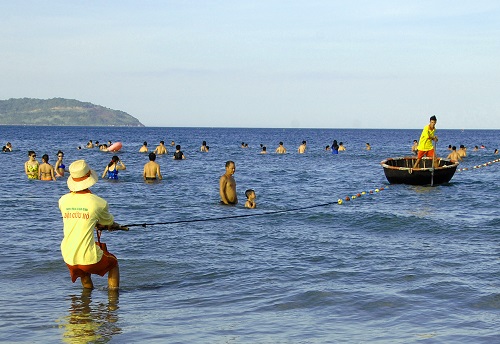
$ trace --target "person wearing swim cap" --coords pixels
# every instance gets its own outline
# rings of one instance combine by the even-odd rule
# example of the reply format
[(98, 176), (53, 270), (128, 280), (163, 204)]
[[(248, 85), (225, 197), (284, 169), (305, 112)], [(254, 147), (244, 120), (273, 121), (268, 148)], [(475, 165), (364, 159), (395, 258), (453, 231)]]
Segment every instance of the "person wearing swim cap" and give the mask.
[[(106, 244), (100, 242), (100, 230), (104, 229), (111, 230), (119, 229), (120, 225), (114, 221), (114, 217), (109, 213), (107, 201), (92, 193), (89, 188), (97, 182), (98, 176), (95, 171), (91, 170), (85, 160), (77, 160), (68, 167), (70, 175), (67, 180), (67, 184), (70, 191), (59, 199), (59, 208), (63, 217), (64, 235), (60, 248), (63, 258), (69, 269), (71, 278), (73, 283), (80, 277), (83, 288), (90, 289), (95, 288), (90, 275), (95, 274), (102, 276), (108, 273), (108, 290), (115, 290), (119, 288), (119, 270), (117, 258), (107, 250)], [(93, 232), (96, 227), (97, 231), (98, 242), (95, 242)]]

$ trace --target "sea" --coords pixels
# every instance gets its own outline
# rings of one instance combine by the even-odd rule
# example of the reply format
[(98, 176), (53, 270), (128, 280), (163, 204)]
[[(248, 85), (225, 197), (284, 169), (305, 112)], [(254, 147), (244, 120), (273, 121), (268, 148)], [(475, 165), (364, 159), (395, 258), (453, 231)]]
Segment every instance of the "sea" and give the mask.
[[(493, 150), (500, 147), (500, 130), (438, 130), (437, 155), (448, 156), (448, 145), (466, 145), (468, 154), (449, 183), (433, 186), (389, 185), (379, 162), (387, 158), (411, 155), (412, 140), (418, 139), (422, 129), (347, 129), (167, 128), (0, 126), (0, 143), (12, 142), (13, 152), (0, 154), (1, 235), (0, 250), (0, 342), (15, 343), (500, 343), (500, 164)], [(38, 161), (46, 153), (54, 165), (58, 150), (63, 150), (65, 165), (82, 158), (100, 175), (113, 155), (118, 155), (127, 167), (115, 182), (101, 178), (91, 191), (107, 200), (117, 223), (130, 226), (128, 231), (103, 232), (101, 239), (119, 260), (121, 279), (119, 293), (108, 293), (106, 277), (94, 276), (94, 291), (83, 290), (79, 281), (72, 283), (59, 249), (64, 229), (57, 200), (68, 191), (65, 177), (54, 182), (30, 181), (23, 172), (28, 150), (36, 151)], [(145, 140), (152, 151), (164, 139), (170, 154), (157, 157), (164, 179), (157, 183), (144, 183), (141, 173), (149, 155), (137, 152)], [(238, 206), (219, 205), (218, 182), (228, 160), (235, 161)], [(117, 154), (84, 148), (89, 140), (121, 142), (123, 147)], [(257, 208), (251, 210), (244, 207), (246, 189), (255, 189)], [(336, 155), (324, 149), (334, 141), (343, 142), (347, 150)], [(180, 145), (186, 160), (173, 160), (172, 141)], [(273, 153), (281, 140), (287, 149), (287, 155)], [(296, 151), (303, 140), (308, 144), (304, 155)], [(199, 152), (203, 140), (210, 148), (208, 153)], [(262, 143), (270, 154), (260, 154)]]

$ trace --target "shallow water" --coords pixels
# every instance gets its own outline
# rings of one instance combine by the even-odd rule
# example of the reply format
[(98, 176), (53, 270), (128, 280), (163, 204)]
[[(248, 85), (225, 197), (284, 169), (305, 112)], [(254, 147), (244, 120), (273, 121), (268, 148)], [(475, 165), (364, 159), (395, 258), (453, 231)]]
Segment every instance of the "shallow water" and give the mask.
[[(388, 185), (379, 162), (385, 158), (407, 155), (414, 138), (418, 138), (421, 130), (345, 130), (275, 129), (0, 127), (0, 140), (13, 142), (14, 152), (0, 154), (0, 161), (6, 172), (1, 175), (0, 191), (4, 206), (1, 211), (4, 239), (0, 245), (0, 342), (30, 342), (267, 343), (376, 343), (443, 342), (491, 343), (500, 341), (500, 318), (498, 177), (500, 164), (456, 173), (450, 184), (431, 187)], [(113, 154), (82, 148), (89, 139), (123, 141), (124, 148), (118, 154), (127, 166), (116, 183), (101, 179), (91, 190), (108, 201), (116, 220), (123, 224), (164, 223), (145, 227), (131, 227), (129, 232), (104, 232), (102, 239), (120, 260), (121, 288), (119, 295), (108, 295), (106, 278), (93, 277), (97, 289), (87, 294), (78, 282), (72, 284), (58, 247), (62, 238), (62, 219), (56, 202), (68, 190), (64, 179), (49, 183), (27, 180), (22, 170), (28, 148), (36, 151), (39, 158), (47, 152), (54, 164), (58, 148), (65, 152), (65, 164), (84, 157), (100, 175)], [(467, 145), (469, 155), (459, 168), (471, 167), (496, 159), (492, 151), (499, 146), (499, 130), (439, 130), (438, 155), (447, 155), (446, 145)], [(148, 156), (137, 152), (145, 139), (153, 149), (160, 140), (181, 144), (187, 160), (173, 162), (171, 155), (158, 157), (165, 180), (156, 184), (143, 183), (141, 173)], [(234, 207), (218, 206), (218, 179), (223, 172), (225, 160), (235, 160), (239, 205)], [(244, 191), (248, 188), (256, 189), (258, 209), (243, 209)], [(323, 150), (334, 139), (345, 142), (347, 150), (336, 156)], [(272, 152), (282, 140), (289, 151), (287, 155), (259, 154), (261, 142)], [(365, 191), (369, 193), (338, 206), (336, 200)], [(302, 139), (309, 142), (305, 155), (295, 153)], [(198, 152), (202, 139), (210, 145), (210, 153)], [(472, 153), (472, 146), (483, 144), (489, 147)], [(241, 141), (250, 143), (248, 149), (239, 148)], [(367, 141), (374, 148), (370, 151), (363, 150)], [(178, 221), (207, 220), (187, 223)]]

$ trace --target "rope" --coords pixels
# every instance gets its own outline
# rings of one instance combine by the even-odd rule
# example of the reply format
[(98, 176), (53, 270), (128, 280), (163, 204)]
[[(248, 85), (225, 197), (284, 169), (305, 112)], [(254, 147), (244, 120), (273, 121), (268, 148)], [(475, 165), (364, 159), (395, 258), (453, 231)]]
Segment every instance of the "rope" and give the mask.
[(468, 167), (457, 169), (458, 172), (465, 171), (473, 170), (474, 169), (478, 169), (484, 167), (491, 166), (492, 164), (500, 162), (500, 158), (492, 161), (489, 161), (485, 163), (478, 165), (476, 165), (472, 167)]
[(123, 225), (123, 227), (135, 227), (139, 226), (143, 227), (157, 225), (166, 225), (188, 223), (201, 222), (216, 221), (230, 219), (250, 217), (270, 215), (278, 214), (283, 213), (303, 210), (326, 206), (334, 204), (337, 204), (337, 202), (327, 202), (329, 203), (318, 204), (305, 207), (295, 208), (283, 210), (268, 212), (259, 213), (228, 216), (223, 217), (209, 218), (200, 219), (182, 220), (165, 222), (143, 223), (136, 223)]
[[(337, 201), (330, 202), (308, 206), (267, 212), (236, 215), (220, 217), (210, 218), (183, 220), (162, 222), (146, 223), (136, 223), (121, 225), (119, 229), (128, 230), (128, 227), (144, 227), (158, 225), (167, 225), (200, 222), (217, 221), (230, 219), (251, 217), (271, 215), (304, 210), (315, 208), (323, 207), (336, 204), (340, 205), (344, 204), (342, 199), (338, 199)], [(385, 186), (368, 192), (363, 191), (354, 195), (345, 197), (346, 202), (351, 200), (362, 197), (363, 195), (377, 193), (389, 187)]]

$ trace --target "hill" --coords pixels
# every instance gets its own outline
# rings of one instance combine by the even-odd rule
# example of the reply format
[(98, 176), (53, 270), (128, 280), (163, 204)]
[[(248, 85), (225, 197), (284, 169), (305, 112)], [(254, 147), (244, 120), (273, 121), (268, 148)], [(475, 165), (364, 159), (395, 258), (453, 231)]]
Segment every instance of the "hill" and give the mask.
[(90, 103), (71, 99), (58, 98), (48, 99), (42, 99), (24, 98), (16, 99), (12, 98), (7, 100), (0, 100), (0, 125), (30, 125), (53, 126), (125, 126), (142, 127), (144, 126), (139, 120), (123, 111), (114, 110)]

